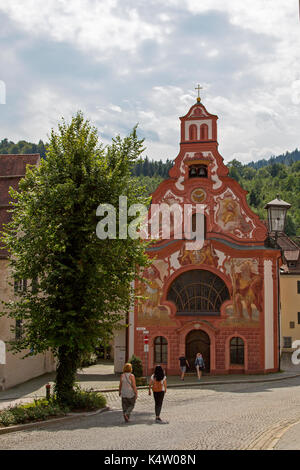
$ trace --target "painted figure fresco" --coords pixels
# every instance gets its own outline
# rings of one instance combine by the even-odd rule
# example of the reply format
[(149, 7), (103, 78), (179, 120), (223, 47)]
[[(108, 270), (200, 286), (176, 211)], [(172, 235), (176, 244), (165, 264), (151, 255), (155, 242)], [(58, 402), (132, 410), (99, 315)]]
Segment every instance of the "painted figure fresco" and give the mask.
[(218, 203), (216, 213), (216, 221), (220, 228), (224, 231), (230, 232), (235, 234), (239, 236), (241, 232), (244, 233), (249, 233), (253, 227), (244, 219), (246, 218), (242, 216), (240, 207), (238, 201), (233, 199), (232, 195), (227, 195), (222, 199), (218, 198)]
[(138, 295), (142, 298), (138, 305), (138, 317), (140, 322), (141, 320), (144, 326), (148, 326), (160, 324), (167, 326), (173, 326), (174, 322), (170, 319), (168, 307), (160, 305), (160, 301), (162, 294), (163, 281), (168, 275), (169, 271), (169, 267), (167, 262), (163, 260), (157, 260), (148, 268), (144, 271), (143, 276), (145, 278), (145, 282), (139, 284)]
[(214, 250), (214, 249), (211, 243), (206, 241), (202, 249), (200, 250), (186, 250), (185, 245), (181, 248), (178, 259), (182, 266), (190, 264), (195, 264), (199, 265), (201, 264), (205, 264), (216, 267), (218, 266), (218, 257)]
[(228, 306), (226, 310), (228, 314), (236, 319), (245, 319), (251, 321), (257, 321), (259, 318), (259, 314), (263, 309), (263, 281), (258, 272), (257, 260), (247, 259), (232, 259), (227, 264), (227, 270), (232, 280), (232, 296), (233, 302), (232, 307)]

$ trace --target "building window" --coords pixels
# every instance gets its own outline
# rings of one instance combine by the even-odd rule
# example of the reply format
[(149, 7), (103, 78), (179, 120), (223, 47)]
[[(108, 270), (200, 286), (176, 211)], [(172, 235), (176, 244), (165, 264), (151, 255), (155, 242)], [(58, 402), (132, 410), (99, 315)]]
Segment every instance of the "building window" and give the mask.
[(201, 124), (200, 131), (200, 139), (203, 140), (208, 140), (208, 128), (207, 124), (203, 124), (202, 126)]
[(176, 305), (177, 309), (176, 315), (196, 315), (194, 316), (202, 315), (219, 316), (221, 307), (224, 301), (230, 300), (230, 294), (223, 280), (210, 271), (197, 269), (192, 269), (181, 274), (175, 279), (171, 285), (167, 295), (167, 300), (172, 302)]
[(292, 337), (283, 337), (283, 348), (291, 348), (292, 346)]
[(293, 321), (290, 322), (290, 327), (291, 329), (295, 328), (295, 322)]
[(230, 344), (230, 363), (234, 365), (234, 364), (243, 365), (244, 363), (244, 342), (241, 338), (237, 337), (235, 337), (231, 339)]
[(168, 350), (167, 352), (168, 347), (168, 343), (165, 337), (160, 336), (155, 338), (154, 345), (154, 362), (158, 364), (167, 364), (168, 354)]
[(300, 324), (300, 312), (298, 312), (298, 324)]
[(297, 281), (297, 291), (299, 295), (300, 293), (300, 281)]
[(193, 124), (194, 125), (190, 125), (189, 130), (189, 140), (193, 141), (197, 140), (197, 126)]

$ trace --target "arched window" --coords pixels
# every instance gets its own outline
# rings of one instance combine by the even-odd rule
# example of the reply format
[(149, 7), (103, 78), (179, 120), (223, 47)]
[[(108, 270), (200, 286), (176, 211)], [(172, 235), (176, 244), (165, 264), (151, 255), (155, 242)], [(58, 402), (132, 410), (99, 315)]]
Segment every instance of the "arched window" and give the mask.
[(200, 128), (200, 140), (208, 140), (208, 128), (207, 124), (202, 124)]
[[(224, 301), (229, 300), (230, 298), (229, 292), (223, 280), (213, 273), (209, 271), (197, 269), (192, 269), (181, 274), (173, 281), (168, 292), (167, 300), (172, 302), (176, 305), (177, 309), (176, 315), (214, 315), (219, 316), (221, 307)], [(211, 253), (207, 254), (212, 257)]]
[(233, 364), (243, 365), (244, 363), (244, 341), (239, 337), (235, 337), (231, 339), (230, 344), (230, 363)]
[(154, 345), (154, 362), (158, 364), (167, 364), (168, 354), (168, 343), (165, 337), (160, 336), (155, 338)]
[(192, 124), (191, 126), (190, 124), (189, 131), (189, 140), (197, 140), (197, 129), (196, 125)]

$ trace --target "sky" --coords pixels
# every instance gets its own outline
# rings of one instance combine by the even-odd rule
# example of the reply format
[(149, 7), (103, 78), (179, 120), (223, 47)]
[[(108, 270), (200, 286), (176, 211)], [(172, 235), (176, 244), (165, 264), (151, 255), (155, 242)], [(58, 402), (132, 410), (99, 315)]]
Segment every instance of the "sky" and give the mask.
[(101, 141), (106, 145), (117, 133), (125, 137), (138, 122), (139, 136), (145, 138), (145, 155), (154, 160), (174, 159), (179, 151), (180, 116), (184, 116), (196, 100), (198, 83), (204, 88), (201, 92), (202, 102), (210, 113), (219, 115), (218, 132), (219, 150), (226, 162), (236, 158), (243, 163), (280, 154), (300, 147), (300, 28), (298, 0), (141, 0), (0, 0), (0, 139), (38, 141), (47, 141), (51, 128), (56, 129), (61, 116), (68, 120), (79, 110), (98, 128)]

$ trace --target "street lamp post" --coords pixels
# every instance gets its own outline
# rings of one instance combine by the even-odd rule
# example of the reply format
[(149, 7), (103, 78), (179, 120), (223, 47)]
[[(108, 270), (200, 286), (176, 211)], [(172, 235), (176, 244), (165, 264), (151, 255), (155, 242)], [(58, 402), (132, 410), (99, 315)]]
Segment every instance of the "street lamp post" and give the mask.
[[(271, 233), (275, 233), (275, 245), (277, 245), (278, 232), (284, 232), (287, 211), (291, 206), (290, 204), (280, 199), (280, 195), (277, 195), (277, 198), (266, 204), (264, 208), (268, 210), (268, 224), (269, 240)], [(277, 286), (278, 294), (277, 298), (278, 308), (278, 365), (280, 371), (281, 351), (281, 321), (280, 298), (279, 265), (277, 259)]]

